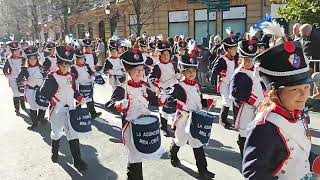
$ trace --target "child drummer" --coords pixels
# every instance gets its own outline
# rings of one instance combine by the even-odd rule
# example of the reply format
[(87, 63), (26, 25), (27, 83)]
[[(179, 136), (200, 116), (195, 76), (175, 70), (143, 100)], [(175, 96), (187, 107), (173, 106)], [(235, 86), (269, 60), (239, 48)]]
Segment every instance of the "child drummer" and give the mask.
[(122, 82), (125, 80), (124, 68), (120, 59), (118, 56), (118, 51), (117, 53), (118, 48), (117, 41), (110, 39), (109, 42), (108, 48), (110, 56), (106, 59), (105, 65), (104, 68), (104, 72), (107, 74), (109, 74), (109, 84), (111, 85), (113, 92), (117, 86)]
[(68, 46), (57, 46), (56, 50), (58, 70), (49, 74), (40, 89), (40, 93), (46, 98), (50, 101), (50, 112), (49, 119), (51, 123), (52, 154), (51, 158), (53, 163), (57, 163), (59, 155), (58, 156), (60, 138), (65, 134), (69, 143), (70, 148), (71, 152), (74, 162), (74, 166), (78, 171), (82, 171), (87, 169), (87, 164), (82, 160), (80, 150), (80, 146), (78, 134), (72, 132), (68, 126), (68, 116), (69, 110), (74, 109), (76, 101), (81, 104), (84, 102), (84, 98), (79, 94), (76, 88), (75, 80), (73, 76), (70, 72), (70, 67), (73, 62), (74, 53), (72, 48)]
[(201, 178), (209, 179), (214, 178), (215, 174), (208, 171), (207, 168), (207, 162), (205, 157), (205, 153), (203, 148), (203, 144), (197, 139), (193, 138), (185, 132), (187, 122), (191, 111), (198, 111), (202, 109), (202, 107), (211, 107), (213, 103), (213, 99), (203, 99), (202, 95), (200, 90), (201, 86), (195, 79), (197, 73), (198, 65), (197, 61), (192, 58), (187, 54), (184, 54), (178, 63), (179, 69), (184, 79), (185, 80), (181, 81), (172, 88), (169, 88), (165, 91), (168, 93), (161, 95), (160, 102), (162, 104), (167, 104), (171, 106), (176, 106), (177, 110), (175, 120), (173, 126), (176, 128), (175, 133), (175, 137), (170, 148), (170, 154), (171, 164), (175, 167), (180, 166), (180, 161), (177, 155), (179, 149), (187, 143), (193, 148), (194, 154), (196, 160), (196, 164)]
[(35, 97), (36, 99), (36, 90), (39, 89), (43, 82), (44, 78), (43, 69), (41, 65), (40, 67), (38, 56), (38, 49), (35, 47), (30, 46), (24, 50), (24, 52), (27, 58), (27, 62), (25, 66), (21, 67), (21, 70), (16, 80), (18, 84), (23, 83), (26, 81), (25, 84), (26, 84), (25, 89), (25, 98), (30, 107), (30, 117), (32, 121), (32, 125), (28, 129), (32, 130), (38, 126), (38, 124), (39, 120), (43, 124), (47, 122), (44, 118), (46, 109), (48, 108), (44, 107), (39, 107), (36, 102)]
[[(85, 56), (82, 50), (83, 49), (76, 49), (75, 52), (76, 61), (74, 65), (71, 68), (71, 73), (75, 76), (76, 84), (78, 88), (79, 92), (85, 99), (87, 106), (93, 120), (94, 119), (99, 116), (103, 113), (99, 112), (97, 113), (94, 106), (93, 95), (93, 81), (95, 77), (95, 73), (93, 71), (86, 62)], [(85, 89), (91, 91), (87, 97), (86, 96), (87, 93), (82, 93), (81, 88), (80, 90), (81, 87), (85, 88)]]
[[(147, 83), (143, 82), (145, 70), (144, 69), (144, 60), (141, 53), (139, 52), (126, 51), (120, 58), (121, 58), (125, 68), (129, 76), (129, 80), (124, 83), (116, 88), (112, 95), (111, 100), (107, 103), (110, 110), (114, 112), (117, 111), (122, 113), (123, 129), (123, 142), (128, 149), (129, 153), (127, 171), (127, 180), (143, 180), (142, 169), (142, 162), (145, 158), (140, 155), (136, 153), (133, 142), (129, 140), (132, 139), (131, 126), (128, 122), (137, 121), (139, 117), (151, 115), (151, 111), (147, 108), (149, 103), (155, 106), (158, 106), (158, 98), (155, 93), (150, 90)], [(156, 150), (153, 155), (155, 159), (160, 158), (162, 154), (162, 150)]]

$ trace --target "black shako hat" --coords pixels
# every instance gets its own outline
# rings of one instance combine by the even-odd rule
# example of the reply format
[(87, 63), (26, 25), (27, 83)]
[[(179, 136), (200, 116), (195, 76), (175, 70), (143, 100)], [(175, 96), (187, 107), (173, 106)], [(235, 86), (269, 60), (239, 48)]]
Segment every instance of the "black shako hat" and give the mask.
[(226, 50), (233, 47), (237, 47), (238, 45), (238, 43), (236, 39), (232, 37), (228, 37), (222, 40), (222, 46), (225, 52), (226, 51), (228, 51)]
[(136, 49), (132, 50), (129, 50), (124, 52), (120, 57), (120, 59), (121, 59), (126, 71), (127, 71), (135, 67), (140, 65), (144, 65), (145, 63), (145, 61), (142, 56), (142, 53)]
[(250, 39), (251, 40), (243, 40), (238, 42), (238, 50), (239, 56), (243, 58), (248, 57), (252, 57), (252, 58), (256, 56), (258, 52), (258, 41)]
[(74, 50), (74, 53), (77, 59), (78, 58), (85, 57), (85, 56), (82, 49), (80, 48), (78, 48)]
[(74, 63), (73, 62), (74, 51), (73, 51), (72, 47), (68, 46), (57, 46), (56, 49), (56, 55), (58, 64), (60, 62), (64, 62), (70, 64)]
[(54, 42), (50, 41), (51, 42), (47, 42), (45, 46), (48, 50), (50, 50), (56, 47), (56, 44)]
[(198, 63), (197, 59), (195, 59), (189, 54), (185, 54), (181, 56), (181, 60), (180, 58), (178, 62), (178, 67), (181, 73), (182, 72), (186, 70), (191, 68), (196, 69), (198, 69)]
[(8, 45), (10, 50), (15, 50), (20, 49), (19, 42), (17, 41), (11, 41)]
[(167, 51), (171, 52), (171, 47), (169, 42), (164, 40), (162, 41), (157, 42), (156, 49), (156, 50), (161, 52), (162, 51)]
[(255, 57), (254, 60), (258, 65), (257, 67), (261, 78), (269, 90), (273, 88), (277, 89), (282, 87), (299, 85), (312, 83), (316, 80), (312, 80), (309, 73), (309, 67), (304, 57), (303, 50), (300, 42), (287, 41), (272, 48)]
[(92, 41), (91, 39), (87, 38), (86, 38), (82, 40), (82, 43), (84, 47), (89, 47), (93, 46)]
[(24, 52), (27, 57), (28, 58), (32, 56), (36, 56), (37, 58), (38, 54), (38, 48), (37, 48), (33, 46), (31, 46), (27, 47), (24, 51)]
[(109, 52), (110, 51), (115, 49), (116, 51), (118, 47), (118, 44), (116, 40), (110, 39), (109, 38), (108, 47)]
[(138, 46), (141, 47), (147, 47), (148, 46), (148, 42), (147, 39), (140, 37), (138, 37), (136, 41), (138, 42)]
[(187, 42), (183, 40), (182, 40), (178, 42), (178, 50), (187, 50), (188, 48)]

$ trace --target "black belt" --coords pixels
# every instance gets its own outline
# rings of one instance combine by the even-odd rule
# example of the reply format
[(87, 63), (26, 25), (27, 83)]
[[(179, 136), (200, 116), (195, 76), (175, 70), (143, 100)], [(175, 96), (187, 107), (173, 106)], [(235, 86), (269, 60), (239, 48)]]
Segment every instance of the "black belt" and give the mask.
[(68, 107), (70, 106), (66, 104), (64, 107)]
[(37, 86), (37, 85), (33, 87), (29, 85), (27, 85), (28, 88), (34, 90), (35, 90), (40, 86)]

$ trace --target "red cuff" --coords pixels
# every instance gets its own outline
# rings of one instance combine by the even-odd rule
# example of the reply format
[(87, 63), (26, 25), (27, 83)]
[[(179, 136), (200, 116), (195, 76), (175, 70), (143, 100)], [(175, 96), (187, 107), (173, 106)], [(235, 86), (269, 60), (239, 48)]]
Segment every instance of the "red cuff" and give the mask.
[(124, 111), (124, 110), (121, 104), (115, 106), (117, 111), (120, 113)]
[(212, 107), (215, 107), (215, 101), (212, 99), (207, 99), (207, 106), (208, 108), (211, 107), (212, 104)]
[(77, 99), (78, 102), (80, 102), (84, 99), (83, 98), (82, 96), (78, 96)]
[(256, 96), (252, 94), (249, 98), (248, 103), (253, 106), (254, 106), (255, 102), (257, 101), (257, 97)]
[(53, 98), (50, 102), (51, 107), (52, 106), (56, 106), (56, 101), (54, 101)]

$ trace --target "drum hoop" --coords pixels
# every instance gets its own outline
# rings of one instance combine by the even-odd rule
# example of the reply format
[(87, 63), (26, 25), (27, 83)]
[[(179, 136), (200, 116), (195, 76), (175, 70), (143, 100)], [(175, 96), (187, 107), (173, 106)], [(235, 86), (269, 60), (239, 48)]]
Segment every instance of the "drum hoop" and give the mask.
[[(154, 122), (151, 123), (153, 123), (157, 121), (159, 121), (159, 120), (158, 116), (152, 115), (142, 115), (140, 116), (136, 119), (144, 118), (148, 117), (156, 119)], [(133, 121), (129, 121), (135, 125), (148, 125), (146, 124), (139, 124)], [(150, 122), (149, 124), (151, 124)]]

